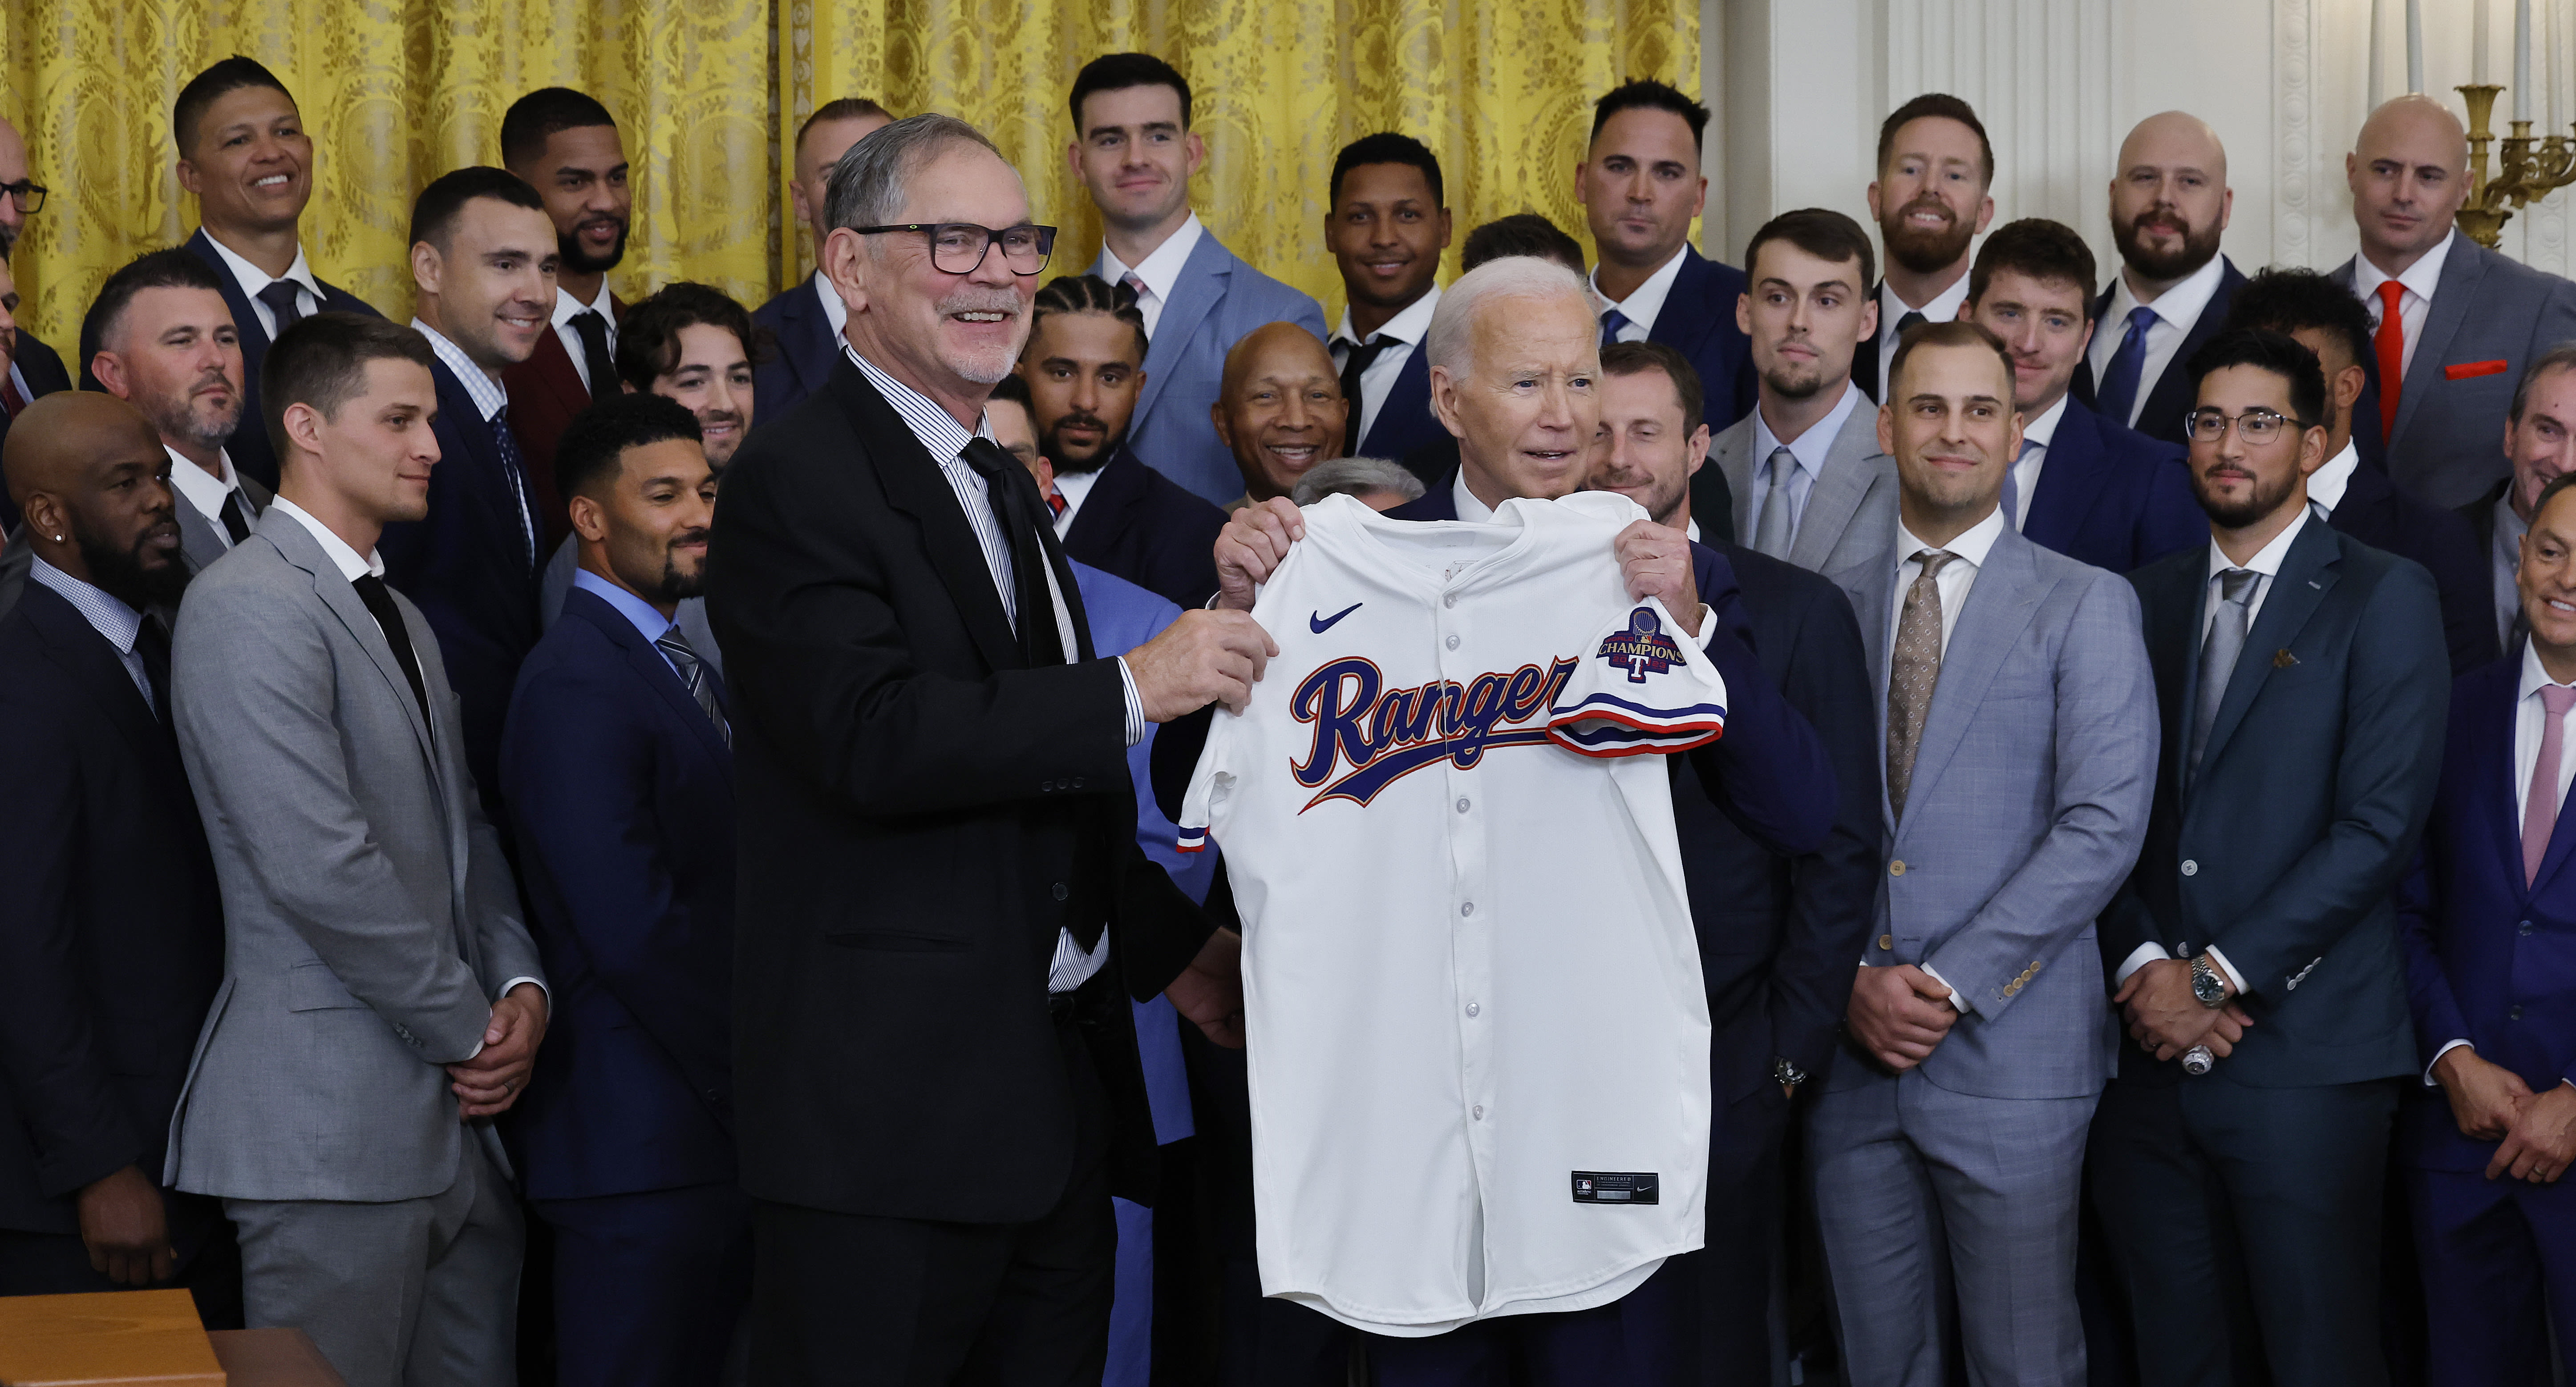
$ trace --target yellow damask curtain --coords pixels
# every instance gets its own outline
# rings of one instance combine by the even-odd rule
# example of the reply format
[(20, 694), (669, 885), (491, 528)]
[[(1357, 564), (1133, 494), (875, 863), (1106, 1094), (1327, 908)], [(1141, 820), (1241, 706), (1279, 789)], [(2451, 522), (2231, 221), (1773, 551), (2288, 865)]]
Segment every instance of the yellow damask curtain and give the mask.
[(1700, 62), (1695, 0), (511, 0), (0, 0), (0, 111), (26, 134), (34, 179), (53, 190), (13, 257), (25, 325), (69, 354), (82, 310), (104, 276), (140, 250), (179, 242), (196, 224), (194, 202), (177, 188), (169, 113), (181, 84), (212, 60), (237, 51), (269, 65), (295, 93), (316, 146), (315, 192), (303, 238), (316, 271), (396, 316), (410, 308), (405, 232), (413, 193), (441, 172), (470, 163), (497, 163), (501, 114), (525, 90), (560, 83), (590, 92), (617, 114), (634, 167), (635, 213), (627, 260), (611, 281), (628, 298), (679, 277), (711, 282), (752, 304), (811, 268), (810, 249), (788, 213), (781, 137), (824, 100), (870, 95), (900, 114), (943, 109), (982, 126), (1023, 171), (1038, 218), (1066, 228), (1055, 268), (1085, 266), (1097, 248), (1098, 224), (1065, 162), (1070, 78), (1092, 55), (1129, 48), (1160, 53), (1190, 77), (1211, 160), (1192, 190), (1200, 214), (1233, 250), (1338, 310), (1339, 283), (1318, 233), (1332, 157), (1351, 138), (1385, 128), (1417, 135), (1441, 156), (1458, 230), (1511, 211), (1538, 210), (1583, 237), (1571, 186), (1594, 95), (1628, 76), (1659, 76), (1695, 93)]

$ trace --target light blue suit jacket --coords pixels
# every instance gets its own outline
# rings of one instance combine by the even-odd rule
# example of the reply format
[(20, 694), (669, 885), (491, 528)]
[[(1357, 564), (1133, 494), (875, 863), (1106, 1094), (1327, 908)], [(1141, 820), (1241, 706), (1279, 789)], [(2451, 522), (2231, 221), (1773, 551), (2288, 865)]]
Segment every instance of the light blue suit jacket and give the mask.
[(1219, 507), (1244, 494), (1243, 477), (1229, 450), (1218, 439), (1209, 413), (1219, 394), (1226, 352), (1247, 333), (1275, 321), (1294, 321), (1325, 341), (1327, 330), (1321, 309), (1312, 298), (1269, 277), (1237, 257), (1204, 229), (1150, 338), (1143, 385), (1130, 424), (1129, 445), (1140, 459)]
[[(1890, 812), (1875, 922), (1862, 962), (1927, 966), (1954, 987), (1965, 1013), (1921, 1068), (1927, 1080), (1958, 1093), (1997, 1098), (2063, 1098), (2097, 1095), (2109, 1078), (2118, 1034), (2106, 1000), (2094, 920), (2130, 872), (2148, 827), (2159, 747), (2158, 706), (2134, 590), (2120, 578), (2040, 547), (2006, 527), (1974, 579), (1943, 657), (1901, 820)], [(1887, 724), (1888, 663), (1899, 557), (1889, 545), (1875, 559), (1832, 574), (1853, 602), (1869, 652), (1882, 744)], [(1828, 1088), (1859, 1087), (1875, 1072), (1865, 1063), (1836, 1064)]]

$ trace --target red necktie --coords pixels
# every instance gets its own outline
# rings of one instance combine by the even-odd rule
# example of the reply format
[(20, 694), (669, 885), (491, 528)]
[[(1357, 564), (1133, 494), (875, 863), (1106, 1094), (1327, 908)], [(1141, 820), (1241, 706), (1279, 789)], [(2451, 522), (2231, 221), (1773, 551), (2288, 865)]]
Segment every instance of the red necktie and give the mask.
[(1068, 508), (1068, 504), (1057, 489), (1050, 484), (1046, 491), (1044, 498), (1050, 509), (1052, 516), (1060, 519)]
[(2394, 279), (2379, 284), (2377, 291), (2382, 309), (2374, 340), (2381, 389), (2380, 410), (2384, 441), (2392, 429), (2399, 408), (2404, 368), (2404, 331), (2400, 309), (2405, 287)]
[(0, 369), (0, 409), (4, 409), (8, 417), (15, 418), (29, 403), (19, 391), (12, 376), (4, 369)]

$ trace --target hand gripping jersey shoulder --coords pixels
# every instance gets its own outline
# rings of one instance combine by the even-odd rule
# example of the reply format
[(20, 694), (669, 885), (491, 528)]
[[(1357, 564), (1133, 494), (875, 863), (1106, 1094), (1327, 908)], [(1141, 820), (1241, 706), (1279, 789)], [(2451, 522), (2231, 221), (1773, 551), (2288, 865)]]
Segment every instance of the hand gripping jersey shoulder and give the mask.
[(1726, 688), (1695, 641), (1658, 601), (1631, 601), (1610, 544), (1643, 511), (1619, 495), (1584, 494), (1554, 502), (1509, 501), (1492, 524), (1390, 522), (1345, 497), (1307, 508), (1307, 532), (1261, 591), (1254, 614), (1281, 648), (1243, 714), (1218, 713), (1186, 800), (1182, 841), (1222, 841), (1243, 921), (1260, 1263), (1265, 1288), (1381, 1334), (1431, 1334), (1494, 1315), (1580, 1309), (1614, 1300), (1699, 1239), (1708, 1124), (1708, 1023), (1662, 764), (1645, 753), (1680, 751), (1723, 735)]

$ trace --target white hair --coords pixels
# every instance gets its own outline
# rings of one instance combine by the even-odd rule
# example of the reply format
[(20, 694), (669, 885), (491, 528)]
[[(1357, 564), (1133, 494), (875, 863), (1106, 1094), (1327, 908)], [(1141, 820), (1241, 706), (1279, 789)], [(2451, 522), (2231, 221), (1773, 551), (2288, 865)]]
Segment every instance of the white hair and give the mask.
[(1310, 505), (1334, 494), (1361, 496), (1378, 491), (1393, 492), (1408, 502), (1419, 499), (1427, 490), (1422, 480), (1395, 460), (1365, 457), (1346, 457), (1317, 464), (1300, 477), (1290, 496), (1298, 506)]
[(1573, 296), (1582, 302), (1588, 317), (1592, 308), (1585, 278), (1557, 261), (1533, 256), (1505, 256), (1487, 262), (1461, 276), (1442, 293), (1424, 340), (1428, 366), (1447, 369), (1453, 376), (1465, 373), (1470, 364), (1473, 324), (1480, 311), (1493, 302)]

